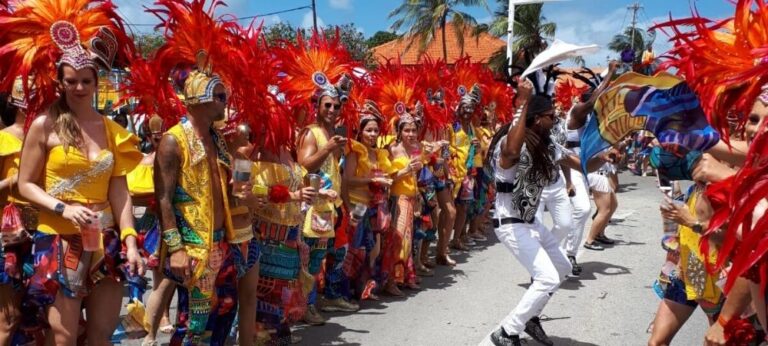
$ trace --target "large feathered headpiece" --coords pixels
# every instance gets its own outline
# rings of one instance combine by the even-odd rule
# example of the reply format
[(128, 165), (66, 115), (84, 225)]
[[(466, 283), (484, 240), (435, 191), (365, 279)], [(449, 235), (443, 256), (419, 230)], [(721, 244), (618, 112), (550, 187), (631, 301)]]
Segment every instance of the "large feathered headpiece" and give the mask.
[[(702, 17), (694, 10), (692, 17), (684, 19), (672, 20), (655, 26), (667, 32), (675, 48), (665, 56), (673, 61), (665, 63), (662, 67), (674, 66), (678, 68), (679, 73), (684, 74), (687, 82), (698, 94), (711, 124), (724, 134), (728, 131), (727, 115), (733, 110), (743, 114), (748, 114), (754, 102), (762, 92), (762, 88), (768, 81), (768, 2), (764, 0), (737, 0), (734, 18), (721, 21), (713, 21)], [(764, 102), (768, 103), (768, 96)]]
[[(252, 25), (240, 31), (242, 42), (241, 50), (245, 63), (236, 68), (240, 77), (238, 82), (233, 85), (232, 92), (232, 101), (234, 108), (238, 110), (237, 115), (232, 120), (236, 123), (246, 122), (252, 130), (257, 132), (255, 137), (264, 138), (264, 145), (275, 153), (280, 146), (292, 146), (297, 122), (289, 108), (285, 95), (279, 87), (279, 71), (277, 63), (266, 44), (261, 32), (261, 27)], [(257, 131), (264, 131), (263, 134)]]
[(590, 90), (590, 86), (588, 85), (577, 86), (575, 82), (571, 79), (566, 79), (560, 81), (555, 88), (555, 98), (556, 102), (560, 104), (563, 111), (567, 112), (571, 109), (573, 105), (574, 99), (579, 99), (581, 96), (583, 94)]
[[(503, 124), (511, 121), (514, 106), (513, 105), (515, 95), (515, 91), (510, 85), (505, 82), (490, 78), (486, 78), (483, 83), (482, 103), (485, 110), (491, 115), (495, 117), (498, 123)], [(487, 75), (492, 76), (489, 72)]]
[(353, 70), (357, 65), (341, 42), (338, 29), (333, 38), (313, 33), (308, 42), (299, 31), (296, 44), (282, 41), (274, 51), (283, 76), (278, 87), (287, 94), (291, 106), (302, 108), (313, 116), (322, 96), (338, 97), (343, 104), (347, 103), (353, 82), (352, 76)]
[(481, 64), (472, 63), (469, 57), (465, 57), (456, 61), (450, 75), (450, 86), (447, 93), (449, 100), (449, 104), (454, 111), (463, 104), (470, 104), (474, 106), (479, 106), (482, 100), (481, 80), (480, 76), (484, 68)]
[(164, 73), (160, 65), (156, 59), (149, 60), (136, 53), (131, 61), (128, 74), (123, 85), (123, 96), (118, 104), (125, 102), (136, 102), (132, 113), (147, 117), (157, 116), (162, 119), (163, 127), (167, 129), (178, 122), (181, 116), (185, 114), (186, 110), (182, 102), (178, 97), (166, 73)]
[[(66, 64), (76, 69), (105, 67), (110, 68), (117, 57), (120, 49), (128, 39), (125, 35), (121, 20), (115, 11), (115, 7), (110, 0), (29, 0), (12, 4), (13, 12), (7, 8), (0, 12), (0, 64), (3, 73), (0, 79), (0, 90), (9, 90), (18, 76), (22, 76), (29, 114), (35, 115), (39, 113), (52, 101), (56, 94), (56, 69), (61, 64)], [(34, 86), (35, 92), (29, 92)]]
[(386, 130), (395, 130), (401, 126), (408, 123), (422, 123), (422, 119), (418, 118), (416, 106), (419, 101), (416, 91), (416, 86), (418, 78), (416, 74), (411, 73), (409, 69), (403, 67), (399, 61), (388, 60), (382, 67), (381, 65), (376, 72), (373, 85), (374, 93), (373, 97), (380, 109), (382, 114), (389, 125)]
[(156, 28), (163, 30), (166, 42), (157, 52), (155, 56), (163, 71), (193, 67), (189, 73), (182, 73), (183, 77), (178, 81), (183, 84), (178, 86), (183, 92), (186, 105), (210, 102), (214, 100), (213, 89), (219, 84), (230, 86), (238, 79), (236, 67), (244, 62), (237, 48), (239, 41), (237, 33), (239, 29), (235, 19), (231, 16), (215, 18), (214, 13), (217, 7), (225, 4), (219, 0), (213, 0), (206, 10), (206, 0), (157, 0), (153, 8), (146, 10), (159, 18), (161, 22)]
[(440, 129), (452, 122), (452, 115), (446, 105), (446, 89), (449, 84), (449, 79), (450, 73), (446, 64), (442, 59), (434, 59), (428, 56), (423, 56), (420, 65), (412, 67), (410, 73), (415, 76), (419, 76), (416, 85), (417, 95), (423, 106), (423, 125), (425, 130), (435, 133)]

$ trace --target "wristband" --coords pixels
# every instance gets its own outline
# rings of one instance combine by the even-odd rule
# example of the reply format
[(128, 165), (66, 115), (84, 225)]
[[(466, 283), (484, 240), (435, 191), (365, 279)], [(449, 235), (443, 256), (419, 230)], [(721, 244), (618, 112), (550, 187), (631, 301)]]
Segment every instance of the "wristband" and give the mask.
[(169, 254), (177, 251), (183, 249), (183, 245), (180, 233), (177, 228), (172, 228), (163, 231), (162, 237), (164, 241), (168, 248)]
[(124, 243), (126, 238), (130, 236), (133, 236), (137, 238), (137, 231), (132, 227), (129, 227), (121, 229), (120, 236), (121, 242), (123, 242)]
[(721, 327), (725, 329), (725, 328), (729, 321), (725, 319), (723, 315), (721, 313), (718, 317), (717, 322)]

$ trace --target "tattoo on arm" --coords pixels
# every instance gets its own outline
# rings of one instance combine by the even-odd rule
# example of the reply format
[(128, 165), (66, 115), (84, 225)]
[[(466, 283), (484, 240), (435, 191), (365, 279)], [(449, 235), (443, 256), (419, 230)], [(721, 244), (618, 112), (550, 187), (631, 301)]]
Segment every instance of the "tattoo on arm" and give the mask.
[(160, 218), (161, 226), (163, 230), (171, 229), (177, 227), (175, 217), (173, 210), (173, 201), (180, 168), (181, 157), (178, 145), (174, 137), (167, 135), (161, 140), (156, 154), (154, 174), (155, 192)]

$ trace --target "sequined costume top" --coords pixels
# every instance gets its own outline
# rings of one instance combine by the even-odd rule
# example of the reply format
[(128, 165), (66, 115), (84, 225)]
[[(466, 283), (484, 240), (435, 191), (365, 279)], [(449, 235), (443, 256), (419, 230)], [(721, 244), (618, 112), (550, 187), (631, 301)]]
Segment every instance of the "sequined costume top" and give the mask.
[[(50, 195), (62, 201), (79, 203), (84, 205), (91, 204), (102, 204), (108, 202), (108, 194), (111, 177), (125, 176), (141, 161), (142, 155), (138, 148), (139, 138), (129, 132), (114, 121), (104, 118), (108, 144), (107, 148), (103, 149), (94, 160), (89, 160), (85, 154), (74, 146), (69, 146), (66, 152), (63, 145), (57, 145), (49, 150), (45, 164), (45, 172), (44, 189)], [(39, 231), (49, 234), (75, 234), (80, 231), (73, 223), (46, 209), (41, 209), (39, 219)]]
[[(235, 234), (228, 202), (228, 179), (230, 167), (230, 160), (226, 146), (222, 138), (215, 130), (211, 129), (211, 134), (215, 144), (220, 181), (212, 182), (212, 177), (203, 142), (196, 135), (192, 125), (187, 118), (182, 118), (180, 122), (166, 132), (175, 138), (181, 152), (181, 162), (173, 202), (176, 223), (187, 253), (191, 257), (198, 260), (202, 263), (207, 263), (209, 253), (214, 243), (214, 213), (212, 184), (219, 184), (221, 189), (224, 209), (224, 219), (226, 234), (226, 240), (231, 243), (240, 243), (251, 239), (254, 233), (249, 229), (241, 234)], [(199, 278), (205, 266), (199, 265), (196, 269), (195, 277)]]
[[(333, 226), (335, 223), (336, 213), (335, 209), (341, 206), (342, 202), (341, 198), (337, 198), (335, 202), (320, 201), (311, 206), (307, 214), (303, 231), (304, 236), (315, 238), (331, 238), (335, 236), (335, 232)], [(329, 154), (320, 167), (319, 172), (323, 179), (322, 186), (323, 188), (339, 192), (341, 191), (341, 179), (338, 162), (334, 154)], [(328, 139), (322, 130), (318, 125), (314, 124), (308, 127), (316, 140), (317, 148), (320, 149), (327, 145)], [(322, 223), (312, 222), (318, 220), (318, 216), (324, 220)], [(322, 227), (317, 226), (322, 225)]]

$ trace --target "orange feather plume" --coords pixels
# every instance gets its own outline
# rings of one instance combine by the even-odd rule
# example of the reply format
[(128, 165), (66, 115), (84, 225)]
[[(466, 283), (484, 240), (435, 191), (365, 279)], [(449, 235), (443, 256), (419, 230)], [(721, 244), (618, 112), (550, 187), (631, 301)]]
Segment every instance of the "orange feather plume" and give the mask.
[(379, 67), (374, 77), (373, 90), (374, 88), (373, 96), (388, 126), (384, 126), (383, 132), (396, 131), (396, 127), (401, 118), (405, 116), (411, 117), (415, 120), (416, 105), (419, 100), (416, 91), (416, 87), (418, 75), (413, 73), (408, 69), (401, 65), (400, 61), (388, 60), (384, 65)]
[(515, 94), (515, 90), (505, 82), (492, 79), (488, 79), (483, 84), (483, 89), (482, 99), (484, 108), (493, 114), (496, 118), (497, 123), (504, 124), (512, 120), (513, 110), (514, 106), (513, 105)]
[(446, 106), (446, 87), (448, 83), (448, 77), (450, 73), (445, 62), (441, 59), (434, 59), (428, 56), (426, 56), (421, 59), (421, 64), (411, 68), (411, 73), (415, 76), (420, 76), (416, 83), (417, 95), (419, 99), (424, 106), (423, 117), (424, 130), (434, 133), (436, 133), (451, 123), (452, 119), (451, 114)]
[[(312, 120), (319, 100), (317, 96), (318, 88), (317, 82), (335, 84), (345, 75), (351, 77), (354, 68), (359, 66), (358, 62), (353, 61), (348, 51), (341, 43), (338, 29), (334, 37), (328, 37), (314, 33), (307, 41), (300, 31), (297, 36), (297, 43), (282, 42), (275, 48), (274, 53), (283, 76), (279, 85), (280, 89), (288, 96), (289, 102), (296, 112), (306, 112)], [(354, 111), (352, 104), (346, 103), (342, 112), (343, 121), (352, 126), (351, 115)], [(320, 81), (319, 73), (325, 76)]]
[(670, 39), (674, 44), (674, 48), (666, 56), (673, 61), (666, 63), (666, 67), (677, 67), (688, 83), (698, 94), (711, 124), (724, 134), (723, 138), (727, 139), (728, 126), (727, 115), (732, 111), (748, 115), (754, 101), (761, 94), (761, 89), (768, 81), (768, 2), (764, 0), (737, 0), (734, 18), (717, 22), (700, 17), (695, 10), (691, 18), (674, 20), (656, 25), (660, 29), (670, 31)]
[[(446, 94), (449, 110), (454, 111), (458, 106), (463, 96), (472, 92), (473, 87), (477, 86), (481, 88), (482, 84), (481, 76), (485, 69), (481, 64), (476, 63), (472, 63), (469, 57), (465, 57), (456, 61), (451, 71), (448, 81), (447, 93)], [(477, 115), (481, 111), (480, 107), (476, 107)]]
[(118, 102), (118, 105), (136, 98), (137, 104), (133, 110), (134, 114), (146, 116), (158, 115), (163, 121), (163, 125), (166, 129), (177, 123), (186, 112), (184, 105), (178, 97), (165, 72), (164, 74), (157, 60), (148, 60), (137, 54), (131, 60), (130, 70), (123, 85), (123, 96)]
[(28, 123), (47, 106), (56, 96), (56, 65), (63, 53), (52, 39), (50, 29), (56, 21), (66, 21), (73, 24), (77, 30), (82, 44), (86, 42), (96, 35), (101, 28), (106, 27), (115, 35), (120, 44), (128, 40), (124, 33), (122, 22), (115, 10), (115, 6), (108, 0), (27, 0), (13, 3), (0, 13), (0, 64), (3, 73), (0, 77), (0, 90), (9, 90), (17, 76), (22, 76), (28, 107)]

